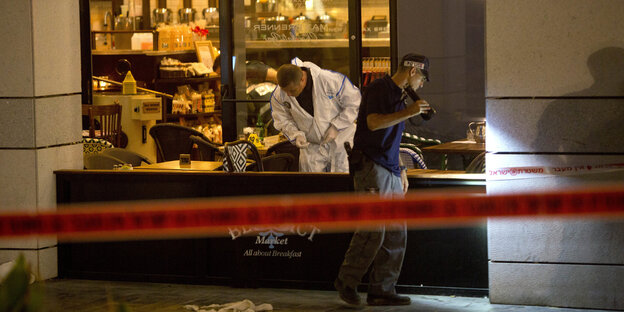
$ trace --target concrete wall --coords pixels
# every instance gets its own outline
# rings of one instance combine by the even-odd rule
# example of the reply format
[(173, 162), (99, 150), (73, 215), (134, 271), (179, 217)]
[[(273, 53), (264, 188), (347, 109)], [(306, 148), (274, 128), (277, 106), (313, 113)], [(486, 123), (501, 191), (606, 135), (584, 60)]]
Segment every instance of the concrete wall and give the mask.
[[(624, 45), (624, 2), (617, 0), (524, 0), (496, 0), (486, 2), (486, 88), (487, 148), (486, 171), (514, 167), (594, 166), (604, 164), (622, 164), (624, 160)], [(489, 280), (490, 300), (495, 303), (539, 305), (603, 309), (624, 309), (624, 222), (592, 219), (497, 219), (488, 220)], [(624, 173), (621, 169), (595, 173), (552, 175), (526, 179), (503, 179), (488, 175), (488, 193), (536, 191), (586, 185), (592, 182), (623, 183)]]
[[(81, 139), (81, 109), (79, 15), (78, 1), (56, 0), (5, 0), (0, 3), (0, 53), (0, 66), (4, 74), (0, 77), (0, 174), (0, 212), (14, 211), (31, 212), (56, 209), (56, 190), (53, 171), (59, 169), (82, 169), (82, 144), (77, 144)], [(56, 238), (4, 239), (0, 240), (0, 263), (9, 262), (23, 252), (38, 278), (45, 279), (57, 276), (57, 263)]]

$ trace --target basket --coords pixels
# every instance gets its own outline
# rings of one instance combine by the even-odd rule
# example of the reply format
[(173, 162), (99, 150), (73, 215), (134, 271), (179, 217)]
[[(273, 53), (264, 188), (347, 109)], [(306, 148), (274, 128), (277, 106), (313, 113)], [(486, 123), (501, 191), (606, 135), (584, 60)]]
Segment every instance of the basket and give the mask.
[(190, 72), (188, 71), (186, 67), (176, 66), (161, 66), (159, 70), (160, 70), (160, 77), (163, 78), (182, 78), (189, 77)]

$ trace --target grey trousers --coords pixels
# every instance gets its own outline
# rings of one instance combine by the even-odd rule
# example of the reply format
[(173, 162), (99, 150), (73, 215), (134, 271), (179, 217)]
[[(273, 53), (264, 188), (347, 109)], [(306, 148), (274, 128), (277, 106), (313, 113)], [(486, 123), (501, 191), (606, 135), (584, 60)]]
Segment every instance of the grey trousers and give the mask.
[[(395, 294), (395, 286), (400, 274), (406, 247), (407, 232), (405, 222), (396, 224), (385, 224), (363, 230), (356, 230), (351, 241), (343, 262), (339, 270), (338, 278), (345, 285), (352, 288), (357, 288), (368, 269), (372, 265), (369, 280), (369, 286), (368, 293), (376, 295)], [(355, 191), (369, 192), (373, 188), (377, 190), (381, 196), (403, 196), (401, 179), (385, 169), (364, 156), (363, 169), (354, 172)]]

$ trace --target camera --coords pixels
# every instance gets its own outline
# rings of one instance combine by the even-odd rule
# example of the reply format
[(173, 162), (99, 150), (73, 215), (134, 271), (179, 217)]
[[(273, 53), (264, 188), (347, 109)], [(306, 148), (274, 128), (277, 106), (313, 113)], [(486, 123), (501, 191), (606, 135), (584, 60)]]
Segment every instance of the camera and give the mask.
[[(421, 99), (415, 91), (411, 86), (404, 87), (404, 91), (409, 98), (414, 102), (415, 102)], [(425, 114), (421, 114), (420, 116), (425, 120), (430, 120), (436, 112), (434, 108), (431, 105), (431, 110), (430, 110)]]

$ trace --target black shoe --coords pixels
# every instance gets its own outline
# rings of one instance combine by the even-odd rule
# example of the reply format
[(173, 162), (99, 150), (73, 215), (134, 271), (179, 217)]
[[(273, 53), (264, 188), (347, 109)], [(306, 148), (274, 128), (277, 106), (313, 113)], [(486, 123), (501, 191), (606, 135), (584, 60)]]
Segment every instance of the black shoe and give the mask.
[(338, 292), (340, 298), (345, 302), (352, 305), (360, 305), (361, 299), (356, 290), (343, 284), (339, 279), (335, 279), (334, 286)]
[(377, 306), (389, 306), (404, 305), (408, 305), (411, 303), (411, 299), (407, 296), (403, 296), (395, 294), (380, 295), (376, 295), (368, 294), (367, 301), (368, 305)]

